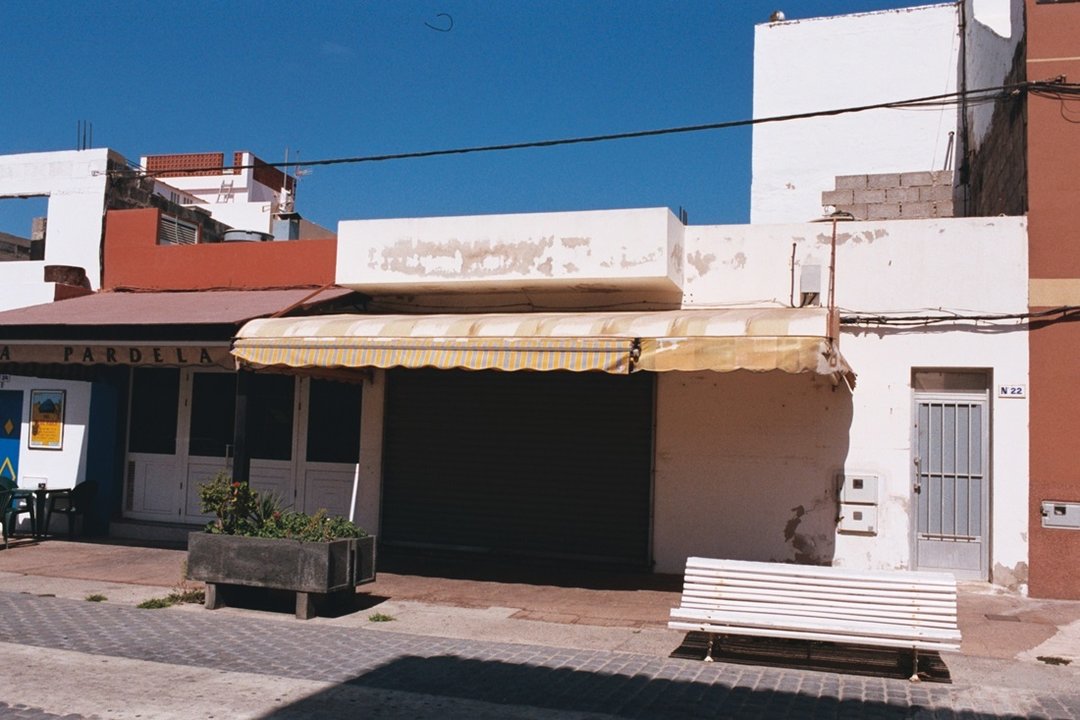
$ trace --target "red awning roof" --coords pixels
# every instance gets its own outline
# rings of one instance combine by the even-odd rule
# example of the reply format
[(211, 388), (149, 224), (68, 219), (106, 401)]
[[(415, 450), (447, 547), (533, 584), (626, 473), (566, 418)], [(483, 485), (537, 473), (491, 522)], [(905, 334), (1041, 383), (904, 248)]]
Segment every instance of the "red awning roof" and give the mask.
[(271, 316), (290, 309), (301, 310), (339, 299), (352, 294), (352, 289), (330, 288), (320, 291), (313, 288), (294, 289), (197, 291), (193, 292), (102, 292), (55, 302), (0, 312), (0, 328), (24, 326), (105, 326), (241, 324), (255, 318)]

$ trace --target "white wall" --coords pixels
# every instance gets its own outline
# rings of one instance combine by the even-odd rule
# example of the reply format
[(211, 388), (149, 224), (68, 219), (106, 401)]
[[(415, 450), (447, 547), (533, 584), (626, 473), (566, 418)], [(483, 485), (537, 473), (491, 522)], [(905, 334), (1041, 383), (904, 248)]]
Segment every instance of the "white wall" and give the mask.
[[(0, 156), (0, 198), (23, 195), (48, 195), (48, 220), (44, 262), (14, 262), (0, 263), (0, 306), (6, 309), (29, 305), (25, 298), (36, 300), (25, 285), (43, 284), (44, 265), (69, 265), (83, 268), (93, 288), (99, 288), (101, 280), (100, 256), (109, 158), (122, 163), (124, 158), (106, 149), (22, 154)], [(52, 301), (51, 286), (48, 300)]]
[[(842, 352), (860, 376), (853, 398), (854, 408), (846, 470), (879, 474), (883, 483), (879, 513), (880, 532), (876, 538), (841, 534), (837, 544), (837, 565), (880, 568), (907, 567), (910, 560), (912, 473), (911, 431), (913, 426), (911, 368), (990, 369), (993, 383), (1028, 384), (1027, 332), (1021, 327), (1012, 332), (984, 333), (953, 329), (940, 332), (910, 332), (897, 334), (851, 331), (842, 334)], [(992, 390), (990, 396), (991, 444), (991, 567), (1012, 571), (1027, 561), (1028, 455), (1028, 407), (1026, 399), (997, 400)]]
[[(658, 572), (680, 572), (689, 554), (783, 561), (808, 560), (862, 568), (908, 567), (911, 561), (912, 368), (990, 369), (994, 382), (1025, 384), (1028, 376), (1027, 336), (1024, 327), (1013, 322), (946, 325), (886, 332), (876, 328), (845, 328), (840, 348), (859, 377), (854, 395), (820, 378), (771, 374), (666, 373), (658, 379), (654, 545)], [(1027, 306), (1026, 219), (1004, 217), (838, 224), (836, 300), (846, 313), (937, 314), (950, 311), (978, 314), (1023, 313)], [(794, 249), (796, 283), (804, 263), (828, 267), (832, 224), (687, 227), (686, 307), (755, 302), (787, 304), (792, 293), (791, 264)], [(992, 399), (992, 567), (1012, 571), (1027, 559), (1027, 401)], [(883, 483), (877, 536), (835, 535), (835, 475), (841, 471), (878, 473)]]
[[(20, 281), (4, 282), (5, 271), (12, 271), (10, 275), (17, 276), (23, 275), (36, 277), (40, 280), (43, 276), (45, 262), (40, 262), (21, 261), (0, 263), (0, 311), (14, 309), (52, 302), (55, 297), (55, 283)], [(7, 267), (14, 265), (21, 266), (17, 268)]]
[[(850, 107), (955, 92), (959, 46), (957, 9), (950, 4), (869, 13), (764, 24), (755, 29), (753, 117), (759, 118)], [(753, 127), (751, 223), (805, 222), (822, 216), (821, 192), (833, 189), (835, 175), (934, 170), (943, 169), (949, 131), (958, 129), (956, 109), (882, 110), (766, 124)]]
[(213, 204), (198, 207), (208, 210), (214, 219), (232, 228), (240, 230), (252, 230), (260, 232), (271, 232), (273, 223), (272, 204), (268, 202), (264, 203), (231, 203)]
[(664, 373), (658, 376), (654, 508), (654, 555), (656, 572), (681, 573), (689, 555), (766, 561), (828, 563), (834, 558), (835, 496), (831, 478), (845, 462), (853, 401), (846, 388), (836, 388), (826, 379), (810, 375), (791, 375), (780, 372), (757, 374), (741, 371), (733, 373)]
[[(86, 470), (87, 434), (91, 397), (91, 384), (86, 382), (66, 381), (28, 377), (9, 376), (0, 389), (23, 391), (22, 420), (20, 438), (18, 481), (20, 487), (36, 488), (38, 483), (46, 482), (48, 486), (60, 488), (71, 487), (85, 478)], [(66, 405), (61, 450), (28, 449), (30, 434), (30, 412), (31, 390), (64, 390)]]
[[(907, 311), (928, 308), (961, 309), (989, 312), (1026, 312), (1027, 300), (1026, 217), (994, 217), (852, 222), (837, 223), (836, 300), (841, 309), (863, 311)], [(795, 294), (804, 265), (821, 267), (823, 288), (826, 284), (833, 227), (829, 222), (776, 225), (689, 226), (686, 230), (686, 270), (684, 282), (684, 307), (756, 302), (788, 305), (792, 294), (791, 260), (795, 250)]]

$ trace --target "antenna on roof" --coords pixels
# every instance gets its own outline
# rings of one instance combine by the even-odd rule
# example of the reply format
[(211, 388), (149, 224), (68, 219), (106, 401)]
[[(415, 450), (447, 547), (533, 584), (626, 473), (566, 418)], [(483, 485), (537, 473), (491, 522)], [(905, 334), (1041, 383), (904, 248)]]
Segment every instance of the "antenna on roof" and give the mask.
[(84, 150), (93, 146), (93, 132), (92, 123), (84, 120), (78, 120), (77, 125), (76, 150)]
[[(289, 184), (289, 147), (285, 148), (285, 164), (283, 170), (282, 187), (280, 193), (279, 213), (293, 213), (295, 205), (295, 184), (292, 191), (290, 191)], [(297, 153), (297, 163), (299, 156), (299, 150)]]

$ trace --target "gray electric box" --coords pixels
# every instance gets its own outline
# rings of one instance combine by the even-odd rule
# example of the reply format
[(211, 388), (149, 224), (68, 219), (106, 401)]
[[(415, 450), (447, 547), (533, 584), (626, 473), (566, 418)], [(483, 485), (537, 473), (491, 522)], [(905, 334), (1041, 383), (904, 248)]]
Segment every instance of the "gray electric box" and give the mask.
[(878, 504), (879, 499), (878, 490), (879, 479), (877, 475), (869, 474), (844, 474), (839, 477), (839, 499), (840, 503)]
[(1069, 502), (1043, 501), (1041, 504), (1042, 526), (1047, 528), (1070, 529), (1080, 529), (1080, 502)]
[(837, 531), (848, 533), (877, 534), (877, 506), (848, 503), (841, 503)]
[(867, 473), (843, 473), (837, 476), (839, 512), (837, 526), (837, 532), (877, 535), (877, 519), (880, 479), (878, 475)]

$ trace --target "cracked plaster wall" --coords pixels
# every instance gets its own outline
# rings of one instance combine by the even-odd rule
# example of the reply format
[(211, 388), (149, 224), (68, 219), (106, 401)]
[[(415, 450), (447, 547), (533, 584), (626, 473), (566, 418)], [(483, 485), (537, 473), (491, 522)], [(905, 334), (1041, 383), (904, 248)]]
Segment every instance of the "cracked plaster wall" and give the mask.
[(442, 291), (553, 291), (606, 292), (623, 285), (679, 293), (685, 256), (682, 241), (683, 227), (666, 208), (632, 210), (353, 221), (340, 223), (337, 282), (374, 294)]
[(662, 373), (658, 378), (655, 514), (656, 571), (681, 573), (688, 555), (752, 560), (830, 564), (834, 556), (835, 501), (831, 478), (846, 456), (851, 413), (851, 394), (833, 391), (831, 384), (812, 375), (733, 373)]

